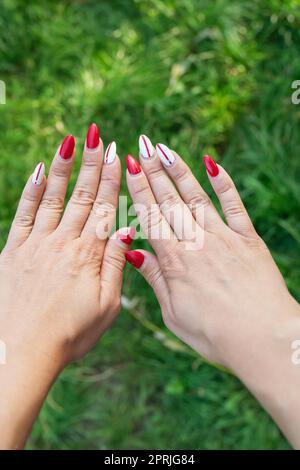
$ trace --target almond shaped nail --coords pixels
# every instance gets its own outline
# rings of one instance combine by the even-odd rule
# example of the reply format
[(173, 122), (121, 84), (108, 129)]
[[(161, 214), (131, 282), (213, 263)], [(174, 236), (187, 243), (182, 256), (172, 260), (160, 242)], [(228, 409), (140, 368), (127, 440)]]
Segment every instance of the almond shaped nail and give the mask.
[(125, 255), (126, 260), (136, 268), (139, 269), (142, 265), (144, 261), (145, 258), (143, 253), (140, 253), (142, 252), (131, 250), (133, 251), (128, 251)]
[(75, 140), (73, 135), (70, 135), (66, 136), (61, 145), (60, 151), (59, 154), (64, 160), (67, 160), (71, 158), (73, 154), (75, 145)]
[(217, 176), (219, 174), (219, 170), (218, 166), (214, 160), (208, 155), (206, 155), (203, 157), (203, 161), (206, 169), (210, 176), (213, 177)]
[(104, 159), (104, 163), (107, 164), (113, 163), (114, 159), (115, 161), (116, 153), (116, 144), (113, 140), (108, 146), (105, 152)]
[(36, 167), (34, 172), (32, 176), (32, 183), (37, 186), (40, 186), (43, 180), (43, 179), (45, 172), (45, 166), (43, 162), (40, 162)]
[(92, 123), (89, 128), (87, 133), (86, 142), (86, 147), (89, 149), (94, 149), (98, 147), (99, 145), (99, 138), (100, 140), (99, 134), (99, 130), (96, 124), (94, 123)]
[(126, 165), (128, 170), (131, 175), (135, 175), (140, 173), (141, 171), (141, 167), (137, 160), (129, 154), (126, 157)]
[(166, 145), (160, 143), (156, 145), (156, 150), (159, 157), (163, 164), (167, 167), (169, 167), (174, 163), (175, 159), (175, 158), (172, 152)]
[(145, 135), (141, 135), (139, 138), (139, 147), (140, 153), (144, 159), (147, 159), (152, 157), (154, 153), (154, 148), (149, 138)]

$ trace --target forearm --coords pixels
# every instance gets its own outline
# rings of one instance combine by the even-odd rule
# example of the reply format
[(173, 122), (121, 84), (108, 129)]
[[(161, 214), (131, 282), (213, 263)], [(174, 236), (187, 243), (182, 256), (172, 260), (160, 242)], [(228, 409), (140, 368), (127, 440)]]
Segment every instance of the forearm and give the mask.
[(260, 327), (254, 338), (245, 338), (245, 347), (236, 353), (238, 357), (233, 361), (233, 369), (236, 374), (272, 417), (290, 442), (295, 448), (300, 449), (300, 404), (299, 400), (300, 380), (300, 366), (292, 360), (293, 350), (292, 345), (295, 340), (300, 339), (300, 306), (291, 298), (287, 305), (278, 313), (278, 322), (273, 322), (267, 329), (263, 318)]
[(50, 389), (52, 384), (59, 373), (59, 368), (56, 362), (50, 356), (46, 357), (36, 349), (34, 352), (34, 344), (30, 348), (19, 346), (15, 348), (9, 340), (5, 341), (7, 348), (7, 356), (6, 365), (0, 365), (0, 449), (19, 449), (23, 448), (42, 405)]

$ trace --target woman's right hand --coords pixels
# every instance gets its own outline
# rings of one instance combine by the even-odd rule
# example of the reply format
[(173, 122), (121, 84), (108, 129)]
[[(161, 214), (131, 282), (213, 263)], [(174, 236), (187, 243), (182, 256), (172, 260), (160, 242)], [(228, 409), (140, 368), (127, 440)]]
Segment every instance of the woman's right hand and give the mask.
[[(141, 226), (154, 250), (156, 255), (143, 250), (127, 252), (127, 260), (137, 268), (153, 288), (160, 304), (165, 323), (171, 331), (210, 361), (216, 362), (233, 370), (245, 383), (270, 412), (295, 445), (300, 446), (300, 409), (296, 414), (293, 405), (299, 407), (295, 396), (300, 384), (300, 373), (291, 360), (291, 345), (300, 335), (300, 307), (289, 293), (282, 277), (268, 249), (255, 230), (231, 178), (224, 169), (207, 156), (204, 160), (208, 176), (222, 207), (227, 224), (223, 222), (211, 201), (187, 166), (177, 154), (162, 144), (158, 144), (155, 151), (147, 136), (140, 136), (140, 159), (142, 167), (131, 156), (127, 156), (127, 184), (137, 210)], [(282, 397), (288, 397), (289, 405), (282, 407)], [(294, 390), (286, 390), (286, 383), (293, 384)], [(289, 422), (291, 417), (294, 425)]]

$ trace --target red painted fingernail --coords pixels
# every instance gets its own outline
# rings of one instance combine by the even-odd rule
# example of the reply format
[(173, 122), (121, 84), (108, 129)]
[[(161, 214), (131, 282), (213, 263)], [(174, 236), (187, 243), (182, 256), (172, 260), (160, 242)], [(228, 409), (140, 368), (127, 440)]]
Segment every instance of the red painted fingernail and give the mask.
[(119, 235), (119, 239), (124, 243), (128, 245), (130, 245), (134, 239), (135, 232), (135, 228), (133, 227), (131, 227), (126, 229), (125, 228), (124, 232), (120, 232)]
[(134, 175), (140, 173), (141, 171), (141, 167), (137, 160), (135, 158), (128, 154), (126, 157), (126, 165), (128, 170), (130, 174)]
[(60, 153), (61, 158), (62, 158), (66, 160), (72, 157), (75, 145), (75, 140), (73, 136), (74, 135), (67, 135), (61, 144)]
[(137, 251), (128, 251), (125, 255), (127, 261), (131, 264), (136, 268), (139, 269), (142, 265), (144, 261), (144, 256), (141, 252)]
[(89, 128), (87, 134), (86, 140), (86, 144), (88, 149), (94, 149), (98, 147), (99, 143), (99, 131), (97, 125), (94, 123), (92, 123)]
[(219, 173), (219, 169), (217, 165), (213, 159), (210, 156), (206, 155), (203, 157), (203, 161), (206, 169), (210, 176), (214, 177), (218, 175)]

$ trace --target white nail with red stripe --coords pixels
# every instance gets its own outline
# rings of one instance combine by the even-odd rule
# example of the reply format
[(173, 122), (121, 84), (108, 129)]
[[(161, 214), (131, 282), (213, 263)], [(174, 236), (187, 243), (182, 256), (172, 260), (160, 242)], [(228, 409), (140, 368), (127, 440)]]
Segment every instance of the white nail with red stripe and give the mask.
[(166, 145), (160, 143), (156, 145), (156, 151), (163, 164), (168, 167), (172, 165), (174, 163), (175, 159), (175, 158), (172, 152)]
[(147, 159), (153, 156), (154, 152), (154, 148), (149, 138), (145, 135), (141, 135), (139, 138), (139, 147), (140, 153), (144, 159)]
[(115, 160), (116, 154), (116, 144), (113, 140), (108, 146), (105, 153), (104, 159), (104, 163), (107, 164), (111, 164)]
[(36, 167), (34, 172), (32, 176), (32, 183), (37, 186), (40, 186), (43, 180), (43, 179), (45, 172), (45, 167), (44, 163), (40, 162)]

